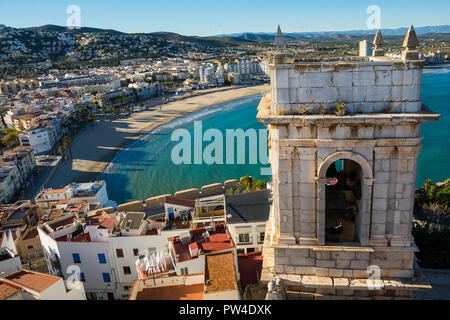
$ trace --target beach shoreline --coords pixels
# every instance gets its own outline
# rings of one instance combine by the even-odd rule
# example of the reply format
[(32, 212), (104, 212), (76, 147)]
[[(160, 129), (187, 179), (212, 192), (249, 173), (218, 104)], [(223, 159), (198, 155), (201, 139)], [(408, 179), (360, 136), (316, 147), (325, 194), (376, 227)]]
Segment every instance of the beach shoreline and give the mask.
[(44, 187), (49, 188), (58, 188), (73, 182), (86, 182), (95, 180), (107, 167), (114, 159), (118, 153), (126, 148), (149, 132), (178, 118), (207, 107), (238, 99), (265, 93), (269, 91), (270, 85), (260, 85), (213, 92), (167, 103), (162, 106), (154, 106), (149, 110), (137, 112), (116, 118), (110, 116), (103, 120), (98, 120), (94, 126), (75, 139), (72, 146), (73, 159), (68, 159), (60, 165)]

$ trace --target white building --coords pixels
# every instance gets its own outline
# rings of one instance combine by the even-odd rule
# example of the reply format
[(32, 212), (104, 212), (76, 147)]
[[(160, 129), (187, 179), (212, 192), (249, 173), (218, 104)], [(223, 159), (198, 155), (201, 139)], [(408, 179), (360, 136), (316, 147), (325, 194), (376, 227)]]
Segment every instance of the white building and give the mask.
[(55, 131), (52, 127), (46, 126), (46, 127), (29, 130), (24, 132), (19, 135), (19, 140), (22, 147), (32, 147), (37, 154), (43, 153), (51, 150), (55, 143), (57, 138)]
[(238, 254), (249, 253), (257, 251), (262, 251), (265, 235), (266, 223), (269, 217), (269, 202), (270, 190), (263, 190), (254, 192), (235, 194), (225, 196), (225, 215), (228, 228), (236, 244)]
[(83, 284), (81, 282), (73, 281), (64, 281), (62, 278), (30, 270), (19, 270), (4, 277), (0, 277), (0, 300), (86, 300)]
[(167, 212), (147, 218), (143, 212), (125, 212), (109, 215), (103, 212), (87, 218), (83, 220), (74, 215), (68, 215), (43, 224), (38, 230), (47, 263), (51, 274), (62, 276), (66, 279), (70, 274), (70, 266), (75, 265), (80, 267), (80, 279), (85, 280), (84, 285), (88, 299), (123, 299), (129, 296), (133, 281), (138, 279), (136, 267), (136, 262), (140, 255), (148, 255), (152, 252), (168, 252), (168, 239), (181, 234), (189, 230), (189, 223), (185, 224), (182, 216), (169, 221)]
[(363, 40), (359, 42), (359, 56), (362, 57), (372, 56), (372, 49), (370, 44), (367, 40)]
[(0, 231), (0, 276), (7, 275), (11, 273), (22, 269), (22, 265), (14, 241), (13, 237), (13, 233), (9, 230)]
[(13, 167), (0, 167), (0, 203), (8, 203), (12, 198), (17, 188), (19, 181), (19, 176), (17, 170), (17, 168)]
[(255, 61), (250, 59), (237, 59), (234, 64), (229, 64), (225, 65), (225, 68), (228, 73), (236, 73), (240, 75), (252, 75), (263, 74), (264, 72), (261, 67), (261, 63), (259, 61)]
[(210, 63), (205, 66), (201, 66), (199, 69), (199, 73), (200, 79), (201, 84), (208, 86), (216, 86), (217, 84), (216, 78), (215, 75), (215, 68), (213, 64)]
[(106, 185), (106, 182), (102, 180), (88, 183), (76, 183), (68, 185), (60, 189), (50, 189), (42, 191), (34, 198), (37, 205), (44, 209), (49, 209), (52, 205), (57, 203), (62, 200), (70, 200), (71, 203), (79, 203), (86, 202), (90, 204), (98, 204), (99, 208), (104, 206), (109, 202)]

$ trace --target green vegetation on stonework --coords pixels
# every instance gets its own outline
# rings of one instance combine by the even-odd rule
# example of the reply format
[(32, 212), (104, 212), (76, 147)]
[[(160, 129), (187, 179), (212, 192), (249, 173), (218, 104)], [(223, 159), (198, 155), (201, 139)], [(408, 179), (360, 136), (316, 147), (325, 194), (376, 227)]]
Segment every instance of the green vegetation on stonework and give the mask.
[(424, 182), (423, 188), (416, 192), (414, 211), (414, 222), (412, 232), (416, 244), (420, 250), (417, 255), (421, 267), (430, 268), (450, 268), (450, 179), (446, 179), (444, 183), (434, 184), (429, 179)]

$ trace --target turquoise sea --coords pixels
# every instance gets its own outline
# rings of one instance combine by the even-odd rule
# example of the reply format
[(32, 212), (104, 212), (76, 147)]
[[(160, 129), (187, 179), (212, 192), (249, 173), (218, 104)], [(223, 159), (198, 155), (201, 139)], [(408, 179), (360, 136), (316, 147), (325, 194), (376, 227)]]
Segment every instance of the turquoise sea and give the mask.
[[(209, 107), (175, 120), (152, 131), (118, 154), (104, 173), (98, 178), (106, 180), (109, 197), (116, 202), (121, 203), (133, 200), (143, 200), (149, 197), (177, 191), (232, 179), (238, 179), (243, 176), (248, 175), (268, 181), (271, 176), (261, 176), (261, 167), (268, 167), (260, 164), (226, 164), (222, 165), (192, 164), (175, 165), (172, 161), (171, 155), (173, 147), (180, 143), (171, 141), (172, 132), (176, 129), (187, 129), (191, 136), (191, 151), (194, 151), (194, 121), (202, 121), (202, 133), (211, 128), (219, 129), (223, 135), (223, 144), (226, 145), (226, 129), (262, 129), (266, 127), (256, 120), (257, 107), (262, 96), (253, 96)], [(427, 177), (435, 182), (442, 181), (450, 175), (450, 68), (437, 69), (424, 71), (422, 86), (422, 101), (433, 110), (442, 114), (441, 119), (437, 122), (426, 123), (421, 127), (424, 148), (420, 151), (417, 180), (418, 188)], [(237, 154), (235, 145), (235, 156), (234, 163), (237, 163)], [(249, 156), (247, 152), (245, 163), (249, 163)], [(203, 147), (207, 146), (211, 142), (204, 142)]]

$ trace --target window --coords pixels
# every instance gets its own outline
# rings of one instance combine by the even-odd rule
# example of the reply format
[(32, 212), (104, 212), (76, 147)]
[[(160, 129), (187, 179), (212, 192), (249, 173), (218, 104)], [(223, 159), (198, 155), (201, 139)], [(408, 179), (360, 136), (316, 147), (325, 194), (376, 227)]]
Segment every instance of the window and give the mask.
[(124, 266), (123, 269), (123, 273), (127, 275), (131, 274), (131, 270), (129, 266)]
[(250, 236), (247, 232), (246, 234), (239, 234), (239, 243), (250, 243)]
[(118, 258), (122, 258), (124, 257), (123, 250), (121, 249), (116, 249), (116, 254)]
[(188, 273), (188, 269), (186, 266), (185, 268), (181, 268), (180, 271), (181, 275), (187, 275)]
[(29, 245), (28, 244), (27, 249), (33, 249), (33, 245)]
[(102, 264), (106, 264), (106, 259), (105, 254), (98, 254), (99, 263)]
[(110, 274), (108, 273), (102, 273), (103, 278), (104, 282), (109, 283), (107, 282), (111, 282)]
[(97, 300), (97, 296), (96, 293), (92, 292), (86, 292), (87, 299), (90, 300)]
[(72, 254), (74, 262), (75, 263), (81, 263), (80, 255), (78, 253), (74, 253)]
[(259, 243), (263, 243), (264, 241), (265, 236), (265, 232), (260, 232), (259, 235)]
[(247, 248), (247, 253), (250, 253), (255, 252), (255, 248)]
[(237, 249), (237, 254), (245, 254), (245, 249)]
[(139, 252), (139, 250), (135, 248), (134, 250), (133, 248), (133, 252), (134, 256), (138, 256)]
[(80, 272), (80, 281), (82, 282), (86, 282), (85, 277), (85, 276), (84, 272)]

